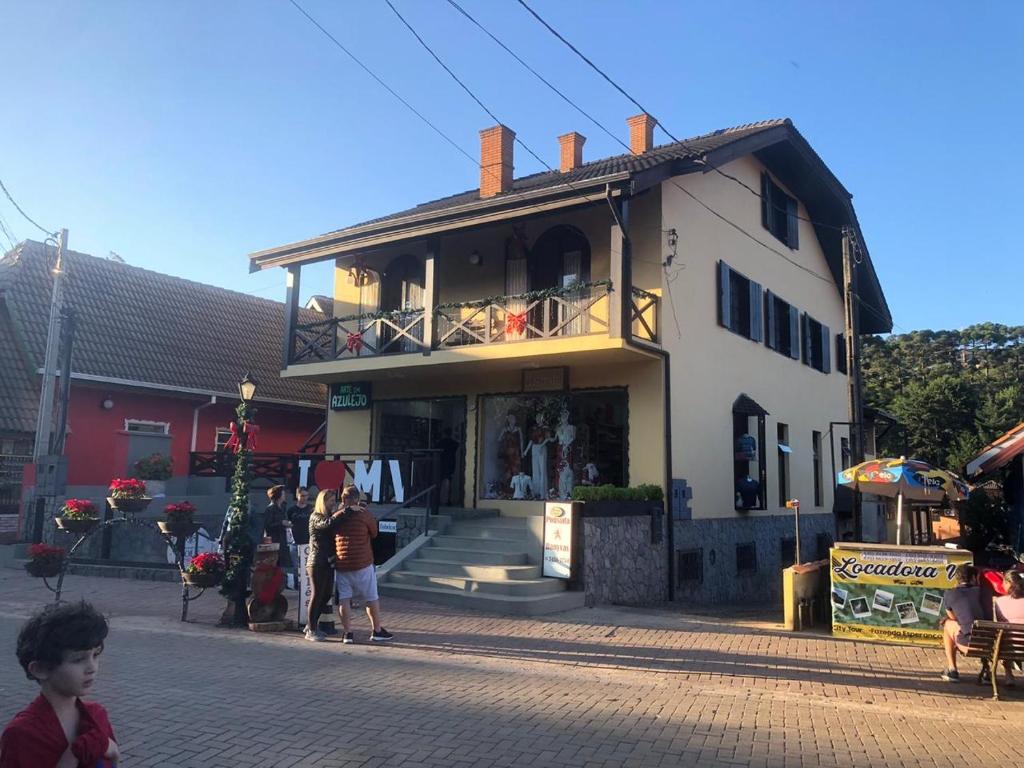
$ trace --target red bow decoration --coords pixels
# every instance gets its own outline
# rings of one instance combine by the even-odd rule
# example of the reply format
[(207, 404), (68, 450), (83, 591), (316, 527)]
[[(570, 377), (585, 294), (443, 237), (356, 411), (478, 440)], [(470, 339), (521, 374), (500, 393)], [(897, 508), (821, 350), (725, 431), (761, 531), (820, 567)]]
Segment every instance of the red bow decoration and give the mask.
[(246, 441), (246, 449), (254, 451), (256, 448), (260, 427), (257, 425), (247, 421), (244, 426), (243, 430), (247, 436)]
[(237, 454), (241, 449), (241, 444), (237, 427), (238, 427), (237, 422), (231, 422), (229, 426), (231, 434), (224, 446), (226, 450), (231, 450)]
[(346, 347), (348, 352), (359, 352), (363, 347), (362, 333), (348, 333), (347, 336)]
[(506, 335), (520, 335), (524, 333), (526, 326), (526, 312), (521, 313), (508, 313), (506, 320)]

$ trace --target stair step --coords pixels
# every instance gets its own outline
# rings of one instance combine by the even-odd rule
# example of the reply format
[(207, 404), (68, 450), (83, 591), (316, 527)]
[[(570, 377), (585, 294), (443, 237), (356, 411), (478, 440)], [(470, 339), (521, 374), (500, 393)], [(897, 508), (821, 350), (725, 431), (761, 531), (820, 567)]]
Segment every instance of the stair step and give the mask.
[(445, 548), (467, 549), (472, 550), (482, 549), (490, 551), (513, 552), (524, 552), (524, 541), (520, 539), (511, 539), (490, 537), (474, 536), (448, 535), (436, 535), (432, 540), (434, 546)]
[(564, 591), (546, 595), (525, 597), (493, 595), (462, 592), (434, 587), (424, 587), (386, 582), (380, 585), (380, 591), (386, 596), (465, 608), (490, 611), (501, 614), (522, 615), (542, 615), (580, 608), (584, 607), (584, 593)]
[(410, 585), (447, 590), (461, 593), (512, 596), (537, 596), (565, 591), (565, 584), (559, 580), (549, 579), (498, 580), (470, 578), (423, 573), (415, 570), (392, 572), (387, 579), (388, 583)]
[(540, 578), (542, 568), (538, 565), (485, 565), (419, 558), (407, 561), (410, 566), (415, 565), (415, 571), (446, 576), (450, 576), (492, 580), (512, 580), (535, 579)]
[(417, 554), (417, 559), (437, 560), (464, 563), (476, 565), (522, 565), (527, 563), (527, 555), (523, 552), (508, 552), (477, 549), (469, 550), (431, 546), (421, 548)]

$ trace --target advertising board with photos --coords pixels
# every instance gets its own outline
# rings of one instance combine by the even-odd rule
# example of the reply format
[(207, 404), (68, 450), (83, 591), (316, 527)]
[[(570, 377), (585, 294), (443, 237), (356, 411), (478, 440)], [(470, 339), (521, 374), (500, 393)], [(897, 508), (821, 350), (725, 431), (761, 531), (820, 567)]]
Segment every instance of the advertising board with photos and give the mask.
[(940, 645), (942, 636), (941, 619), (944, 613), (945, 592), (956, 586), (956, 570), (959, 565), (972, 562), (972, 554), (968, 551), (938, 547), (911, 547), (850, 543), (845, 543), (830, 549), (831, 597), (834, 635), (845, 637), (913, 644)]

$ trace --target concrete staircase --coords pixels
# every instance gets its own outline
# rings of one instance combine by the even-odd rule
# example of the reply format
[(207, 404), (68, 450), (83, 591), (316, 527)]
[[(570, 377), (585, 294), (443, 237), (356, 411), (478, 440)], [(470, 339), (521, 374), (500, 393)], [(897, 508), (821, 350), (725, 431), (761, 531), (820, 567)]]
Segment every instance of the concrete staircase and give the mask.
[(583, 607), (583, 593), (567, 592), (564, 581), (542, 577), (540, 565), (529, 564), (527, 522), (524, 518), (480, 517), (474, 519), (456, 518), (443, 534), (436, 535), (412, 557), (403, 562), (399, 569), (391, 572), (379, 586), (383, 595), (516, 615), (538, 615)]

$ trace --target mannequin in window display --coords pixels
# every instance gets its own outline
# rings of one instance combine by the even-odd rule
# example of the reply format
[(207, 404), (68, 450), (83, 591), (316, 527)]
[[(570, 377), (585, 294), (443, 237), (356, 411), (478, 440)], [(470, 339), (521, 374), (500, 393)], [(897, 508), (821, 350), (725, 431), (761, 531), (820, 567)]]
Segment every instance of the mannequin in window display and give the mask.
[(531, 493), (531, 477), (521, 471), (511, 478), (510, 488), (513, 492), (512, 499), (521, 500), (529, 498)]
[(736, 509), (752, 509), (757, 507), (759, 502), (760, 483), (748, 474), (736, 481)]
[(582, 472), (581, 481), (583, 485), (597, 485), (599, 477), (599, 471), (596, 466), (592, 461), (587, 461), (584, 466)]
[(509, 487), (511, 479), (521, 472), (522, 457), (525, 455), (522, 430), (517, 424), (515, 415), (509, 411), (506, 418), (506, 422), (498, 438), (499, 447), (498, 452), (504, 487)]
[(530, 436), (530, 440), (522, 454), (525, 458), (527, 453), (531, 453), (532, 468), (531, 479), (531, 491), (534, 498), (539, 499), (546, 499), (548, 495), (548, 444), (555, 442), (555, 438), (551, 436), (542, 413), (537, 413), (536, 422)]
[(560, 422), (556, 431), (556, 436), (558, 444), (558, 458), (556, 467), (558, 486), (558, 494), (561, 499), (568, 500), (571, 495), (575, 480), (572, 464), (572, 445), (576, 437), (576, 427), (569, 422), (569, 410), (562, 410), (560, 417)]

